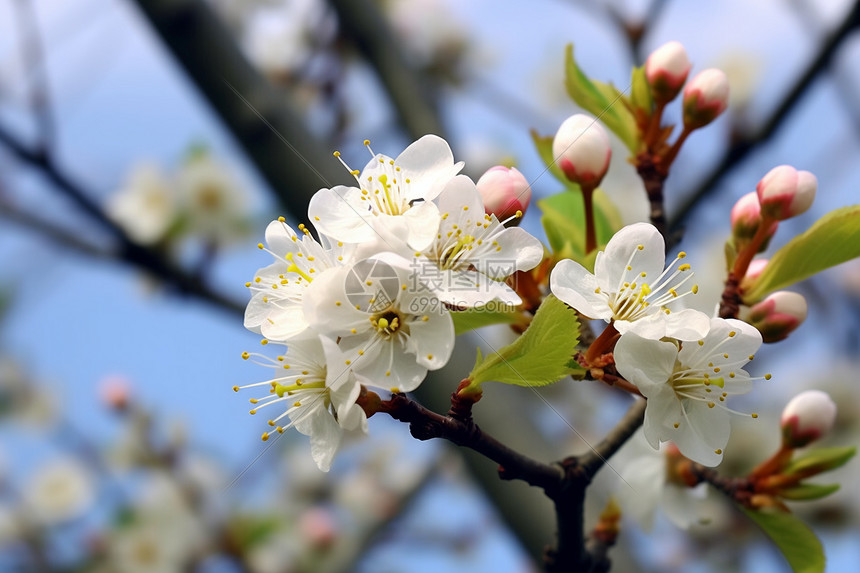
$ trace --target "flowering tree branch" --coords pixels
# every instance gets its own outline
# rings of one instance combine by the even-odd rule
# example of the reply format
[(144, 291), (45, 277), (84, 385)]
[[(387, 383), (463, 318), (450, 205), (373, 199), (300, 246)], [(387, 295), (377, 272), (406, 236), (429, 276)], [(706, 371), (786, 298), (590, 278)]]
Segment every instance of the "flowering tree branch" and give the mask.
[[(108, 217), (85, 189), (65, 173), (46, 149), (42, 148), (34, 150), (30, 149), (17, 139), (11, 132), (0, 126), (0, 144), (4, 145), (18, 160), (41, 173), (57, 190), (70, 199), (82, 211), (96, 221), (113, 236), (117, 243), (114, 253), (117, 259), (122, 260), (147, 272), (175, 288), (180, 294), (197, 296), (225, 310), (238, 314), (243, 312), (242, 306), (212, 289), (206, 284), (166, 259), (162, 255), (131, 240), (124, 230)], [(81, 252), (88, 254), (96, 254), (85, 248), (79, 241), (73, 241), (65, 244), (72, 247), (81, 246)], [(31, 218), (18, 214), (17, 219), (25, 224), (38, 222)], [(48, 223), (39, 221), (35, 229)]]
[(860, 1), (856, 1), (841, 24), (833, 32), (822, 45), (816, 57), (812, 59), (794, 83), (793, 87), (785, 92), (785, 96), (773, 112), (768, 120), (756, 133), (749, 135), (735, 133), (730, 147), (726, 150), (721, 159), (706, 178), (685, 199), (669, 223), (670, 229), (677, 229), (696, 205), (702, 200), (715, 192), (723, 179), (745, 160), (747, 156), (761, 145), (771, 139), (786, 118), (795, 108), (814, 81), (827, 69), (844, 40), (860, 26)]

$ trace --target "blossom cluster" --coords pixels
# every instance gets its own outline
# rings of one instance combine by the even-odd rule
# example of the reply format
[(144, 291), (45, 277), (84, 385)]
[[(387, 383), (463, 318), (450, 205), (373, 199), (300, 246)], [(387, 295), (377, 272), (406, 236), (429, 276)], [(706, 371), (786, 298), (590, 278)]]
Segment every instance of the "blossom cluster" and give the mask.
[(617, 371), (647, 399), (643, 434), (652, 447), (658, 449), (661, 442), (672, 441), (684, 456), (711, 467), (719, 463), (730, 434), (730, 410), (725, 404), (727, 396), (749, 392), (753, 378), (743, 369), (763, 342), (756, 328), (740, 320), (713, 318), (700, 311), (682, 307), (683, 299), (698, 292), (690, 265), (682, 262), (687, 255), (682, 252), (665, 268), (665, 243), (657, 228), (645, 223), (637, 223), (621, 229), (597, 255), (593, 274), (575, 261), (563, 260), (555, 267), (550, 278), (552, 293), (590, 319), (604, 319), (620, 336), (614, 347), (614, 360)]
[(266, 395), (251, 399), (253, 414), (264, 408), (275, 412), (268, 422), (271, 430), (280, 433), (291, 427), (310, 436), (313, 459), (321, 469), (328, 470), (344, 431), (367, 432), (366, 414), (356, 402), (365, 386), (392, 392), (410, 392), (420, 385), (429, 370), (439, 369), (449, 360), (454, 344), (454, 328), (451, 313), (496, 301), (515, 306), (522, 301), (505, 280), (515, 272), (534, 268), (545, 256), (541, 242), (517, 226), (504, 226), (522, 216), (521, 210), (505, 221), (486, 211), (480, 191), (470, 178), (459, 173), (464, 164), (455, 162), (447, 142), (430, 134), (411, 144), (396, 159), (376, 153), (362, 171), (349, 169), (356, 185), (320, 189), (310, 200), (308, 215), (319, 239), (304, 224), (293, 230), (283, 217), (269, 224), (261, 248), (274, 256), (274, 262), (258, 271), (246, 285), (252, 294), (245, 316), (245, 327), (263, 336), (262, 344), (284, 348), (276, 357), (246, 352), (242, 355), (274, 370), (270, 379), (243, 387), (263, 387)]

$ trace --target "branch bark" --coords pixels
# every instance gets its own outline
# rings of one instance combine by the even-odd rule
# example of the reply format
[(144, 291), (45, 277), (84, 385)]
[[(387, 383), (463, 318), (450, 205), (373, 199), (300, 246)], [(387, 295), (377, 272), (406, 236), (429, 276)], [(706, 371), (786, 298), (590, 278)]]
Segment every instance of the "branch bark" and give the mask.
[(266, 180), (280, 203), (293, 215), (300, 218), (305, 215), (310, 198), (317, 189), (350, 181), (349, 174), (332, 157), (330, 151), (312, 135), (286, 94), (272, 85), (251, 65), (240, 51), (230, 33), (209, 6), (201, 0), (137, 0), (139, 7), (199, 89), (227, 125)]

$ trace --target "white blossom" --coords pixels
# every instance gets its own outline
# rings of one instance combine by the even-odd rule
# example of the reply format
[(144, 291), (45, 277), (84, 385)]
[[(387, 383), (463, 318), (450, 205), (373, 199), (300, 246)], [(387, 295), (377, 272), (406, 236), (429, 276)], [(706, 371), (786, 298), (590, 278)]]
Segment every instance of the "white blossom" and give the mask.
[(109, 199), (106, 209), (109, 216), (123, 228), (133, 240), (142, 244), (152, 244), (162, 239), (174, 222), (179, 208), (177, 195), (165, 175), (155, 166), (143, 164), (133, 169), (123, 187)]
[(654, 226), (646, 223), (637, 223), (625, 227), (616, 233), (608, 243), (605, 250), (597, 254), (593, 274), (575, 261), (563, 260), (553, 269), (550, 279), (551, 290), (557, 297), (589, 318), (612, 321), (619, 333), (633, 332), (643, 337), (658, 340), (666, 336), (683, 340), (694, 340), (703, 336), (708, 331), (708, 317), (692, 309), (676, 310), (682, 297), (698, 292), (698, 286), (694, 284), (689, 290), (681, 290), (694, 277), (689, 264), (679, 262), (687, 255), (681, 252), (664, 271), (665, 247), (663, 238)]

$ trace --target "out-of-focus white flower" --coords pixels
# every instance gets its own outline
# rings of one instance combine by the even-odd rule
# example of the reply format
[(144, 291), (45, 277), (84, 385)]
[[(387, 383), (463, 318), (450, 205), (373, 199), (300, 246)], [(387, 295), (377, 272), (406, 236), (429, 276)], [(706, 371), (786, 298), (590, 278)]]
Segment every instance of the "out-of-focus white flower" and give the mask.
[(250, 12), (246, 19), (242, 39), (243, 46), (251, 61), (267, 74), (276, 78), (291, 76), (301, 69), (314, 54), (315, 47), (326, 44), (332, 37), (336, 29), (336, 21), (327, 9), (326, 3), (319, 0), (283, 0), (277, 5), (260, 5)]
[(662, 441), (671, 441), (677, 445), (682, 454), (692, 460), (708, 466), (714, 466), (720, 463), (730, 432), (730, 411), (724, 404), (729, 395), (747, 393), (751, 388), (752, 379), (742, 367), (751, 359), (762, 343), (761, 335), (755, 328), (739, 320), (712, 318), (707, 336), (697, 341), (680, 344), (672, 341), (647, 339), (628, 332), (622, 336), (615, 347), (614, 355), (618, 371), (629, 381), (635, 385), (648, 400), (643, 428), (646, 439), (655, 450)]
[(575, 114), (564, 121), (559, 128), (553, 140), (552, 152), (556, 163), (570, 181), (592, 189), (600, 184), (609, 166), (611, 155), (611, 146), (608, 134), (603, 126), (593, 117), (583, 114)]
[(244, 324), (246, 328), (271, 340), (284, 341), (303, 335), (317, 336), (308, 330), (310, 326), (303, 312), (303, 299), (314, 280), (328, 269), (350, 264), (356, 247), (322, 237), (323, 244), (318, 243), (303, 225), (298, 226), (304, 235), (300, 237), (281, 219), (269, 223), (265, 235), (267, 249), (275, 258), (275, 262), (257, 271), (254, 279), (246, 284), (253, 294), (245, 312)]
[[(355, 403), (360, 391), (360, 387), (350, 372), (350, 366), (335, 342), (326, 338), (290, 341), (286, 353), (273, 359), (261, 354), (243, 353), (244, 358), (256, 357), (256, 363), (272, 368), (276, 374), (270, 379), (259, 383), (242, 386), (233, 386), (235, 391), (251, 387), (268, 387), (268, 393), (261, 398), (249, 399), (252, 405), (251, 414), (256, 414), (259, 410), (275, 406), (276, 412), (268, 422), (269, 426), (280, 434), (294, 426), (299, 432), (310, 437), (312, 457), (322, 471), (328, 471), (345, 430), (367, 432), (367, 422), (365, 412)], [(268, 441), (270, 433), (266, 431), (261, 438)], [(285, 418), (290, 419), (286, 425), (279, 423)]]
[(80, 516), (91, 506), (95, 498), (95, 486), (92, 475), (88, 468), (73, 458), (58, 458), (43, 465), (25, 485), (22, 493), (27, 513), (40, 523), (48, 526), (58, 524)]
[(685, 292), (680, 289), (694, 277), (689, 264), (676, 265), (687, 255), (682, 252), (664, 271), (665, 255), (665, 242), (655, 226), (645, 223), (637, 223), (623, 228), (612, 237), (605, 249), (596, 255), (594, 275), (577, 262), (567, 259), (557, 264), (550, 277), (551, 290), (558, 298), (590, 318), (612, 321), (619, 333), (634, 332), (640, 336), (656, 340), (667, 336), (683, 340), (694, 340), (705, 335), (708, 329), (708, 317), (692, 309), (677, 310), (681, 297), (698, 292), (697, 284)]
[(338, 346), (346, 357), (342, 362), (329, 364), (340, 372), (348, 367), (363, 384), (400, 392), (412, 391), (422, 383), (428, 369), (434, 370), (446, 365), (454, 346), (454, 328), (450, 314), (433, 292), (425, 288), (406, 269), (388, 265), (380, 260), (371, 259), (358, 262), (349, 268), (333, 270), (317, 278), (305, 299), (305, 313), (308, 321), (319, 331), (332, 338), (340, 338)]
[(418, 66), (426, 67), (454, 63), (463, 53), (468, 43), (468, 34), (452, 10), (452, 6), (447, 0), (393, 0), (388, 3), (388, 14), (395, 32), (400, 38), (407, 52)]
[(252, 573), (292, 573), (298, 570), (294, 565), (303, 551), (302, 539), (291, 529), (276, 530), (262, 542), (252, 547), (247, 556), (247, 564)]
[(405, 241), (410, 249), (425, 249), (436, 237), (439, 219), (438, 209), (433, 200), (441, 193), (445, 186), (463, 167), (462, 162), (454, 164), (452, 151), (444, 139), (434, 135), (426, 135), (410, 145), (395, 159), (377, 153), (361, 172), (351, 170), (359, 187), (336, 186), (330, 189), (321, 189), (311, 199), (308, 210), (313, 224), (320, 232), (345, 243), (362, 243), (370, 253), (394, 249)]
[(616, 492), (621, 502), (623, 514), (634, 518), (644, 530), (651, 531), (657, 509), (661, 509), (673, 524), (682, 529), (687, 529), (694, 524), (707, 522), (708, 516), (702, 503), (707, 493), (707, 484), (702, 483), (694, 488), (687, 487), (677, 475), (670, 474), (674, 462), (683, 458), (675, 445), (669, 442), (662, 444), (659, 449), (652, 448), (645, 439), (643, 431), (639, 430), (612, 459), (612, 464), (617, 470), (624, 483), (619, 484)]
[[(467, 176), (457, 176), (449, 182), (438, 199), (441, 221), (435, 238), (427, 248), (410, 253), (409, 269), (411, 273), (410, 282), (419, 295), (423, 286), (445, 304), (460, 308), (479, 307), (496, 300), (513, 305), (521, 304), (520, 298), (503, 280), (517, 271), (530, 270), (542, 261), (544, 250), (542, 244), (525, 230), (515, 227), (505, 227), (495, 215), (488, 215), (475, 184)], [(523, 213), (517, 212), (513, 216), (520, 217)]]
[(783, 220), (800, 214), (808, 210), (814, 199), (817, 188), (817, 178), (810, 172), (796, 169), (788, 165), (781, 165), (770, 170), (757, 184), (756, 191), (761, 207), (761, 211), (763, 216), (778, 220)]
[(178, 172), (176, 182), (178, 196), (190, 233), (207, 241), (219, 244), (226, 244), (244, 235), (248, 210), (246, 192), (229, 170), (207, 153), (196, 153), (187, 159)]
[(49, 391), (27, 376), (20, 365), (9, 359), (0, 357), (0, 418), (8, 416), (17, 422), (43, 429), (49, 427), (58, 420), (60, 408), (57, 397), (58, 393)]
[(122, 227), (134, 241), (144, 244), (152, 244), (162, 239), (175, 220), (178, 210), (178, 199), (168, 180), (156, 166), (144, 164), (134, 167), (122, 189), (110, 197), (107, 206), (107, 214)]

